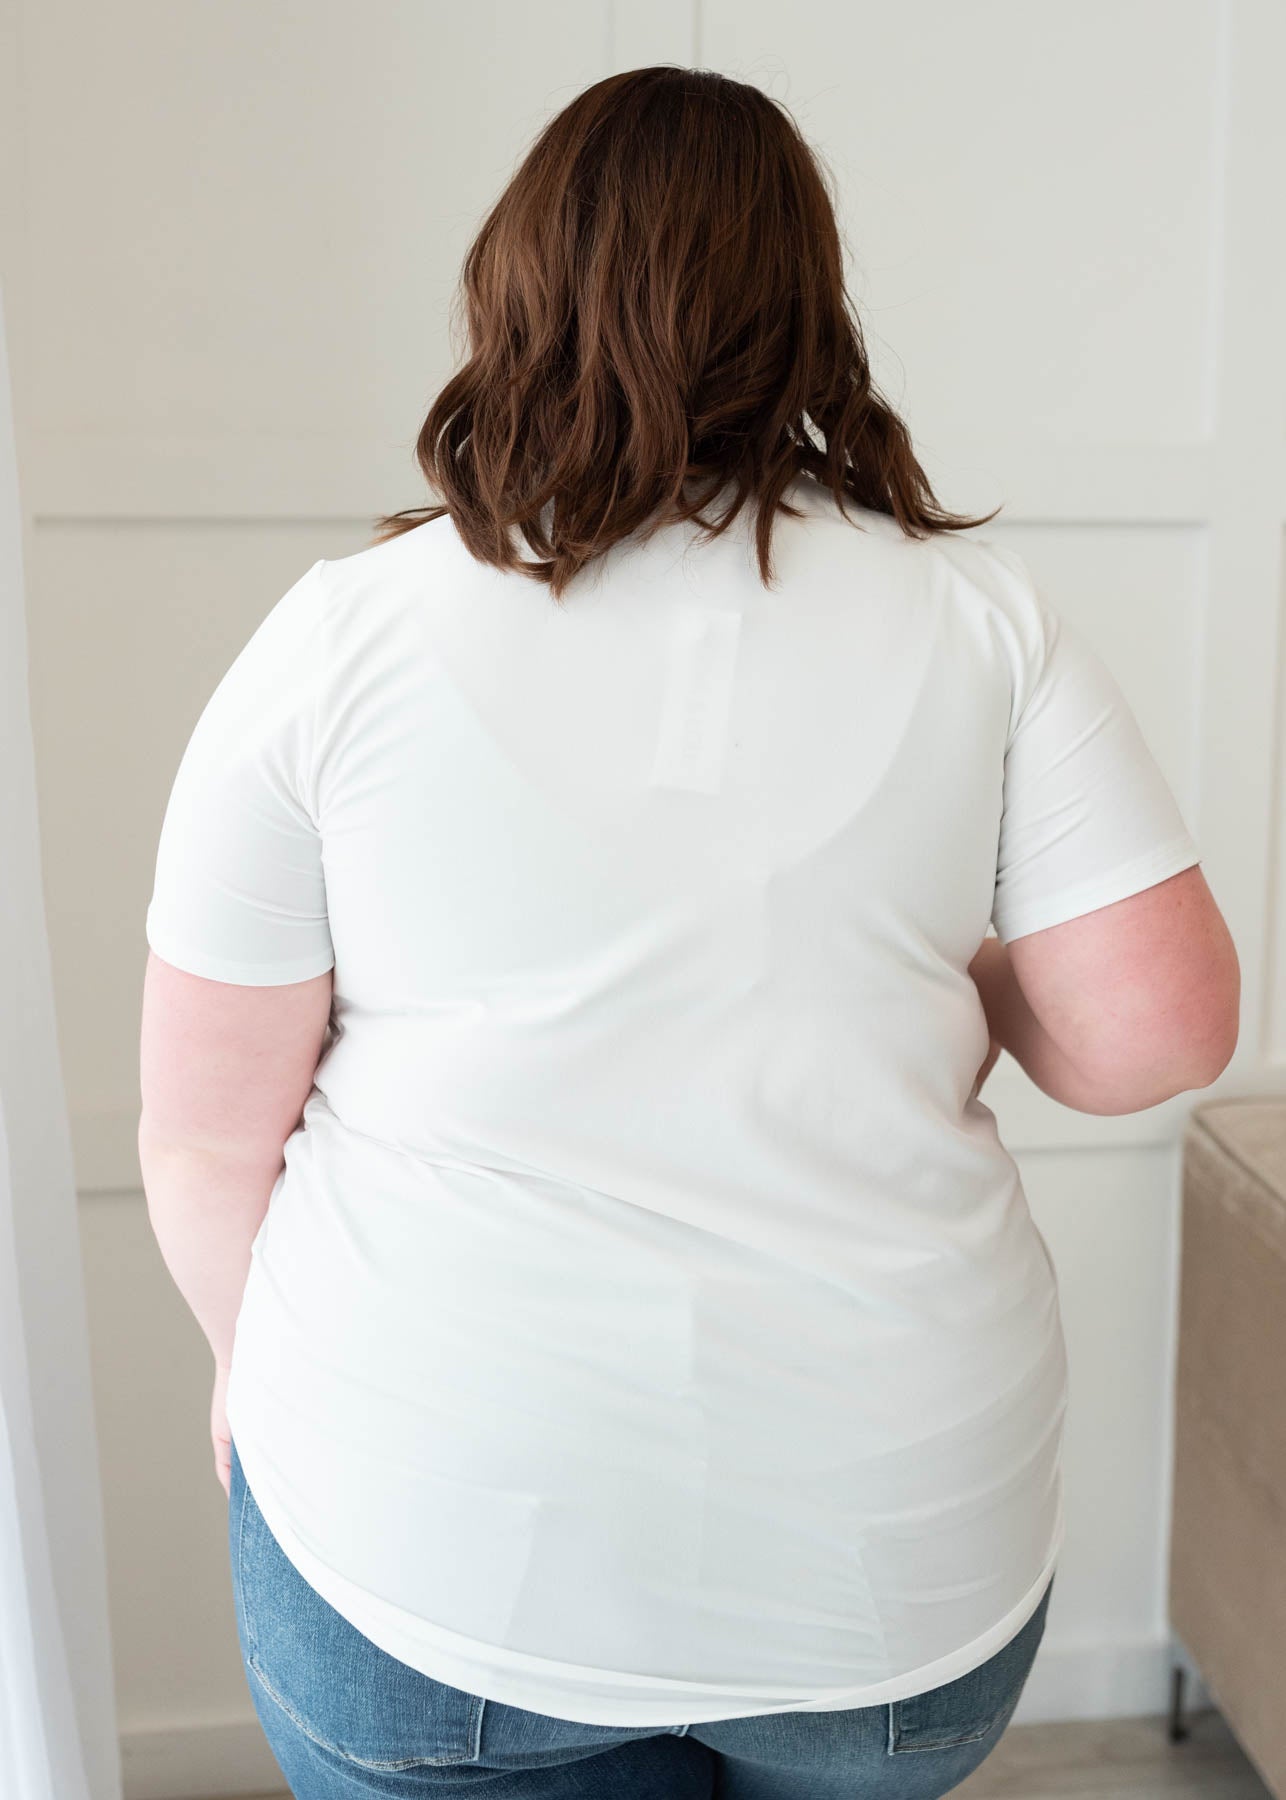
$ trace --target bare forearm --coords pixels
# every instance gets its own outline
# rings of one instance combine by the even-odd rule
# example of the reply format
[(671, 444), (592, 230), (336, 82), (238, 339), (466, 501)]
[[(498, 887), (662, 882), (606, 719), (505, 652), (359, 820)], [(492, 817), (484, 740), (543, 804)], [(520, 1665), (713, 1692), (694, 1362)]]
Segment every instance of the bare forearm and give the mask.
[(217, 1365), (230, 1365), (235, 1327), (250, 1267), (250, 1247), (262, 1223), (283, 1158), (272, 1168), (262, 1158), (250, 1159), (232, 1153), (159, 1142), (141, 1124), (137, 1141), (150, 1221), (167, 1268), (206, 1337)]

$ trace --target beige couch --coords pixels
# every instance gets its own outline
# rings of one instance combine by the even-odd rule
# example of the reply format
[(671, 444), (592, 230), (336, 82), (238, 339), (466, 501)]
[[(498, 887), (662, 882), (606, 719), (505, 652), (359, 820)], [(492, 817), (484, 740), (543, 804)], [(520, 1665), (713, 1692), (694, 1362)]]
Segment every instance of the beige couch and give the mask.
[[(1251, 1761), (1277, 1800), (1286, 1800), (1286, 1099), (1247, 1098), (1206, 1102), (1193, 1108), (1183, 1140), (1182, 1231), (1173, 1515), (1168, 1605), (1173, 1632)], [(1172, 1735), (1179, 1738), (1177, 1678)]]

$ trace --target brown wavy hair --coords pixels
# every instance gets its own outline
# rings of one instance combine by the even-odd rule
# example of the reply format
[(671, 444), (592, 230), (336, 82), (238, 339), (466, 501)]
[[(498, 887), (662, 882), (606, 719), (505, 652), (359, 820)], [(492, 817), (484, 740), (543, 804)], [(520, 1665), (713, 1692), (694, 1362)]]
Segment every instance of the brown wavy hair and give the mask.
[[(557, 602), (583, 565), (635, 531), (645, 538), (669, 520), (695, 518), (709, 538), (720, 535), (748, 502), (756, 507), (756, 551), (762, 582), (772, 585), (771, 534), (775, 512), (800, 515), (781, 495), (801, 472), (864, 507), (893, 516), (909, 536), (968, 529), (995, 518), (952, 515), (940, 510), (904, 425), (873, 387), (862, 334), (845, 287), (840, 237), (826, 172), (785, 107), (759, 89), (712, 71), (660, 64), (620, 73), (591, 84), (546, 124), (482, 224), (466, 255), (461, 278), (470, 354), (436, 397), (416, 439), (417, 464), (443, 503), (380, 516), (376, 543), (448, 512), (474, 558), (546, 583)], [(707, 520), (700, 509), (731, 483), (733, 490), (721, 519)], [(538, 560), (524, 558), (509, 534), (516, 527)]]

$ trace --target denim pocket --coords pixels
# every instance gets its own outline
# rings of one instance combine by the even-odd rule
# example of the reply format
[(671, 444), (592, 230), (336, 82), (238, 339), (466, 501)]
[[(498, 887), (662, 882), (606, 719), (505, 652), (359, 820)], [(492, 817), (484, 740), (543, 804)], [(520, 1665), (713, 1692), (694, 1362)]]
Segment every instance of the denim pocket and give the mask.
[(368, 1770), (386, 1771), (469, 1763), (477, 1760), (485, 1700), (420, 1673), (377, 1647), (322, 1598), (293, 1566), (273, 1536), (245, 1480), (234, 1446), (230, 1497), (238, 1508), (235, 1567), (245, 1664), (260, 1688), (313, 1742), (338, 1757)]
[(1003, 1730), (1015, 1710), (1042, 1639), (1053, 1577), (1031, 1617), (1011, 1640), (983, 1664), (952, 1681), (919, 1694), (888, 1703), (888, 1754), (896, 1754), (944, 1749), (976, 1743)]

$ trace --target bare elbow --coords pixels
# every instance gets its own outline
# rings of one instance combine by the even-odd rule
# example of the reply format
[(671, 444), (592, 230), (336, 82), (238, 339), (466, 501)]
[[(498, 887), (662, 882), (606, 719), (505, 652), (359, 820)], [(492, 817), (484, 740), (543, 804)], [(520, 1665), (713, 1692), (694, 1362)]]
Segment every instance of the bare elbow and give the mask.
[(1239, 965), (1229, 939), (1228, 945), (1229, 959), (1225, 967), (1223, 981), (1208, 988), (1197, 1005), (1191, 1033), (1176, 1036), (1176, 1055), (1165, 1071), (1164, 1087), (1154, 1104), (1182, 1093), (1211, 1087), (1231, 1063), (1239, 1041), (1240, 1023), (1240, 978)]
[(1222, 931), (1221, 955), (1218, 960), (1218, 974), (1207, 997), (1204, 1012), (1205, 1033), (1203, 1054), (1197, 1058), (1195, 1077), (1188, 1085), (1193, 1088), (1210, 1086), (1231, 1063), (1239, 1041), (1241, 984), (1239, 958), (1232, 938), (1225, 925)]
[(1231, 1063), (1240, 1038), (1240, 969), (1229, 939), (1219, 970), (1209, 969), (1203, 982), (1190, 985), (1182, 999), (1138, 1016), (1109, 1052), (1102, 1047), (1092, 1066), (1083, 1069), (1084, 1091), (1077, 1109), (1104, 1115), (1119, 1115), (1147, 1110), (1181, 1094), (1211, 1086)]
[(1239, 1039), (1239, 1018), (1234, 1014), (1229, 1025), (1220, 1036), (1213, 1040), (1203, 1055), (1196, 1060), (1190, 1075), (1179, 1091), (1209, 1087), (1219, 1078), (1232, 1061)]

